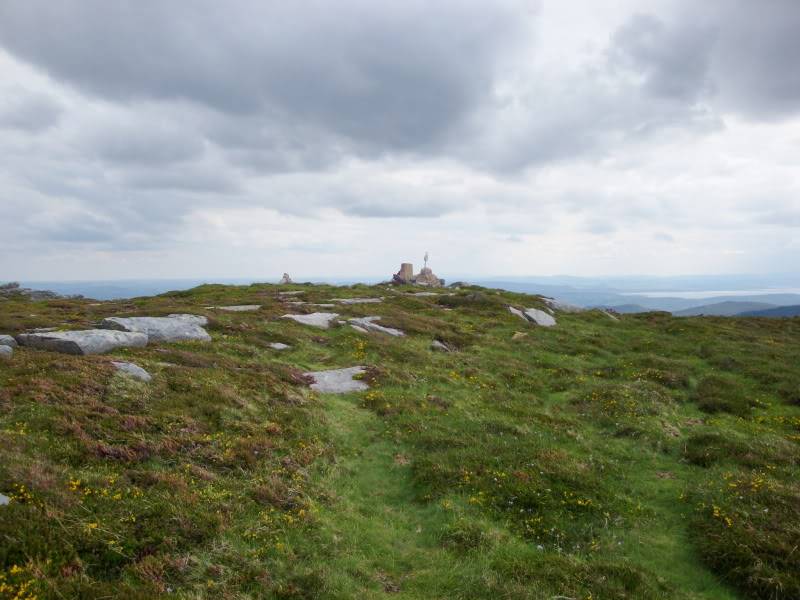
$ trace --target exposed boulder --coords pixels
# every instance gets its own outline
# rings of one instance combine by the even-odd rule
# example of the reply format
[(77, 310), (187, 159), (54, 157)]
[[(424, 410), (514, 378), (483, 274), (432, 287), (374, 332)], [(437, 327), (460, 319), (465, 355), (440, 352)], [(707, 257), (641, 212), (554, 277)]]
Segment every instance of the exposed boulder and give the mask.
[(0, 493), (0, 506), (5, 506), (9, 504), (10, 502), (10, 498), (4, 494)]
[(0, 360), (10, 360), (12, 357), (15, 350), (11, 347), (6, 345), (2, 345), (0, 348)]
[(330, 322), (340, 316), (336, 313), (315, 313), (300, 315), (285, 314), (280, 318), (288, 318), (302, 324), (320, 328), (327, 329), (330, 327)]
[(116, 367), (117, 371), (134, 379), (146, 382), (151, 381), (152, 377), (146, 370), (133, 363), (118, 361), (112, 361), (112, 365)]
[(516, 341), (525, 338), (528, 334), (525, 332), (515, 332), (512, 336), (512, 341)]
[(94, 329), (90, 330), (47, 332), (43, 333), (27, 333), (18, 335), (16, 339), (21, 346), (77, 355), (99, 354), (125, 347), (145, 347), (148, 342), (148, 334), (140, 332), (113, 331), (106, 329)]
[(287, 344), (279, 342), (273, 342), (268, 344), (269, 347), (275, 350), (281, 351), (289, 348), (291, 347)]
[(287, 273), (283, 273), (283, 275), (280, 281), (279, 282), (280, 285), (285, 285), (292, 284), (293, 282), (289, 274)]
[(100, 328), (120, 331), (144, 333), (148, 335), (151, 341), (162, 342), (193, 341), (210, 341), (211, 337), (199, 324), (201, 319), (207, 322), (205, 317), (194, 315), (174, 315), (167, 317), (111, 317), (101, 320)]
[(18, 345), (16, 341), (11, 335), (0, 335), (0, 346), (7, 346), (13, 348), (17, 347)]
[(219, 310), (230, 312), (245, 312), (256, 311), (260, 309), (262, 305), (232, 305), (230, 306), (223, 306), (213, 307)]
[(511, 313), (526, 321), (531, 322), (544, 327), (551, 327), (556, 325), (556, 321), (553, 316), (541, 310), (533, 308), (526, 309), (523, 311), (511, 306), (507, 307)]
[(382, 317), (379, 316), (368, 316), (370, 317), (352, 318), (349, 321), (353, 328), (362, 331), (372, 331), (387, 334), (396, 337), (401, 337), (405, 335), (404, 332), (398, 329), (386, 327), (374, 323)]
[(369, 387), (365, 382), (354, 378), (367, 372), (364, 366), (357, 366), (348, 368), (337, 369), (314, 372), (308, 372), (303, 374), (312, 378), (314, 382), (310, 387), (314, 390), (323, 393), (344, 393), (367, 390)]

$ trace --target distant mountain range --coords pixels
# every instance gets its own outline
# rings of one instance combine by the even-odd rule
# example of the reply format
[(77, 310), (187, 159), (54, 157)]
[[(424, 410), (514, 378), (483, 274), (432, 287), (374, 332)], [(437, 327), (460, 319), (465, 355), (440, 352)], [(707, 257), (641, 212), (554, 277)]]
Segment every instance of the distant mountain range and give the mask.
[(791, 306), (783, 306), (761, 310), (756, 310), (743, 312), (738, 316), (749, 317), (758, 317), (781, 318), (800, 316), (800, 305), (793, 305)]

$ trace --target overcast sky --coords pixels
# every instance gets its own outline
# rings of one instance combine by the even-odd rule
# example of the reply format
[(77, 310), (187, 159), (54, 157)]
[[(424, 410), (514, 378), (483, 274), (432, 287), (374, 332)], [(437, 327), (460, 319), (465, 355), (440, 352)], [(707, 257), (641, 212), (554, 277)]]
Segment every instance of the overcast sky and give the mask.
[(800, 4), (797, 0), (573, 0), (299, 1), (1, 0), (0, 21), (0, 280), (201, 277), (358, 276), (390, 275), (402, 260), (420, 263), (426, 249), (438, 274), (513, 275), (564, 273), (577, 275), (799, 272), (800, 234)]

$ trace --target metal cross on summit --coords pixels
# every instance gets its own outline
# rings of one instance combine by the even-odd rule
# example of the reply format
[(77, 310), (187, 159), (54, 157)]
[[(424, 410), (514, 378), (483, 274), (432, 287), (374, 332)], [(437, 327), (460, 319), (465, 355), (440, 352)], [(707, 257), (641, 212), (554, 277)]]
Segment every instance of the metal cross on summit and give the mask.
[(429, 259), (429, 255), (427, 250), (424, 256), (424, 267), (427, 268), (427, 263)]

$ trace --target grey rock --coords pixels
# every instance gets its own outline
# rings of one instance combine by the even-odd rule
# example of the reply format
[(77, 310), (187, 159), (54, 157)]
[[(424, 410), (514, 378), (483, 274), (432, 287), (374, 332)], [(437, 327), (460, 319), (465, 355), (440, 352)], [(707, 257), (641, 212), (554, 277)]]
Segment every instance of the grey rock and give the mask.
[(351, 328), (360, 333), (367, 334), (368, 330), (358, 325), (351, 324)]
[(17, 347), (18, 345), (16, 341), (12, 336), (8, 335), (0, 335), (0, 346), (7, 346), (13, 348)]
[(431, 350), (435, 351), (444, 352), (452, 352), (451, 348), (442, 342), (438, 340), (433, 340), (431, 344)]
[(366, 390), (370, 387), (364, 382), (360, 380), (354, 379), (354, 376), (361, 375), (366, 372), (365, 367), (361, 366), (354, 367), (314, 372), (305, 373), (306, 376), (310, 376), (315, 382), (309, 387), (314, 390), (323, 393), (343, 393)]
[(379, 298), (355, 298), (337, 299), (333, 299), (333, 301), (346, 305), (366, 304), (375, 303), (379, 303), (383, 302), (383, 297)]
[(511, 313), (516, 316), (517, 316), (523, 320), (526, 321), (528, 320), (524, 313), (520, 310), (514, 307), (510, 306), (508, 308)]
[(147, 334), (151, 341), (161, 342), (196, 341), (211, 341), (211, 336), (199, 325), (200, 319), (206, 319), (200, 316), (192, 315), (173, 315), (166, 317), (109, 317), (100, 322), (100, 328), (120, 331), (135, 332)]
[(117, 368), (118, 372), (122, 373), (132, 378), (146, 382), (151, 381), (152, 377), (146, 370), (133, 363), (112, 361), (112, 364)]
[(47, 327), (43, 328), (33, 328), (26, 332), (33, 333), (41, 333), (54, 332), (59, 330), (59, 328), (57, 327)]
[(312, 303), (308, 305), (321, 308), (332, 308), (336, 306), (335, 304), (329, 303)]
[(292, 296), (302, 294), (305, 292), (302, 290), (296, 290), (294, 291), (279, 291), (278, 294), (282, 296)]
[(9, 504), (10, 502), (10, 498), (4, 494), (0, 493), (0, 506), (4, 506)]
[(203, 327), (208, 324), (208, 318), (202, 315), (184, 314), (171, 314), (167, 315), (168, 318), (177, 319)]
[(293, 282), (291, 278), (288, 273), (283, 273), (283, 275), (280, 281), (279, 280), (279, 284), (284, 285), (292, 284)]
[(2, 345), (0, 348), (0, 360), (10, 360), (12, 357), (15, 350), (11, 347), (6, 345)]
[(215, 308), (219, 310), (231, 312), (246, 312), (259, 310), (261, 307), (261, 305), (232, 305), (230, 306), (220, 306)]
[(556, 325), (556, 321), (554, 317), (543, 311), (533, 308), (525, 309), (524, 312), (511, 306), (507, 307), (511, 313), (526, 321), (535, 323), (535, 324), (546, 327), (551, 327)]
[(276, 350), (284, 350), (289, 348), (291, 347), (287, 344), (279, 342), (275, 342), (267, 344), (269, 347)]
[(525, 310), (525, 316), (532, 322), (544, 327), (551, 327), (556, 325), (556, 321), (553, 316), (541, 310), (531, 308)]
[(139, 332), (114, 331), (105, 329), (93, 329), (91, 330), (67, 331), (19, 334), (16, 339), (23, 346), (77, 355), (99, 354), (123, 347), (145, 347), (148, 342), (148, 334)]
[(417, 297), (431, 297), (438, 296), (441, 294), (434, 292), (415, 292), (417, 293), (413, 293), (409, 294), (409, 295)]
[(290, 314), (284, 315), (280, 318), (288, 318), (302, 324), (324, 329), (328, 329), (330, 326), (330, 322), (340, 316), (336, 313), (324, 313), (314, 313), (303, 315), (294, 315)]
[(378, 332), (397, 337), (405, 336), (404, 332), (398, 329), (390, 328), (379, 325), (374, 322), (380, 319), (380, 316), (368, 316), (370, 317), (354, 318), (350, 319), (349, 321), (351, 325), (356, 326), (368, 331)]

